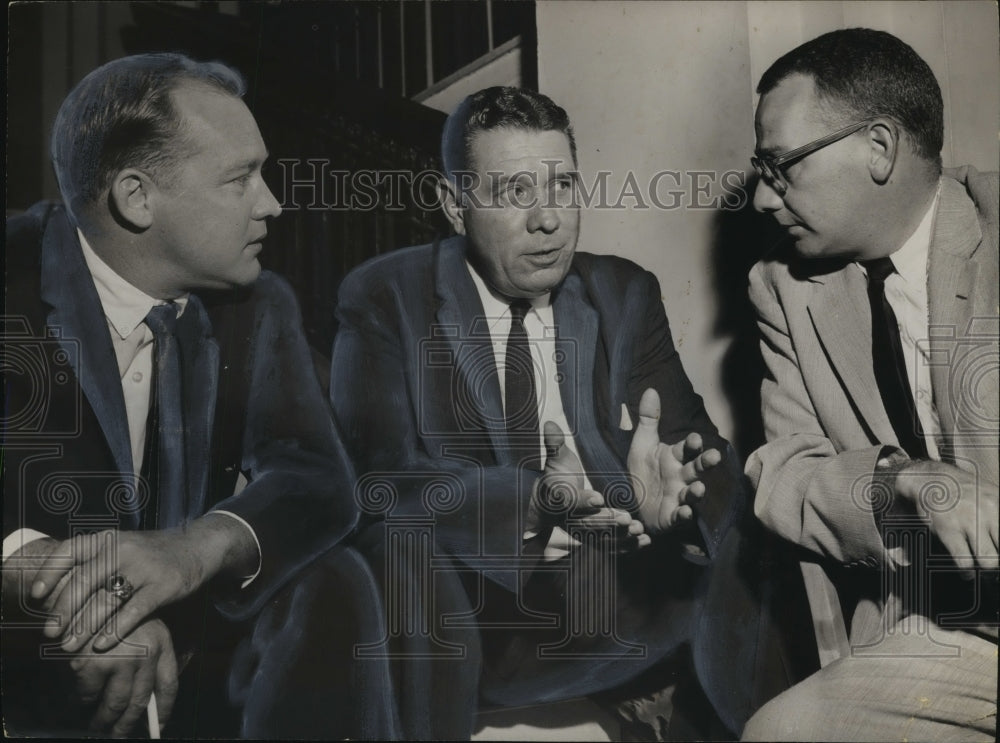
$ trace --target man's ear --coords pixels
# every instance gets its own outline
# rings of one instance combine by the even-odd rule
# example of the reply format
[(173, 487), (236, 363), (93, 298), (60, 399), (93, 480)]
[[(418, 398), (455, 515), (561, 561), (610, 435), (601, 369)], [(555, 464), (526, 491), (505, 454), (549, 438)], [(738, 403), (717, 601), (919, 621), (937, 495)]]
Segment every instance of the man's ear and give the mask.
[(113, 179), (109, 195), (109, 205), (120, 219), (135, 229), (144, 230), (151, 226), (153, 219), (152, 204), (153, 184), (150, 178), (143, 172), (133, 168), (129, 168), (118, 172)]
[(466, 235), (464, 220), (464, 206), (456, 191), (456, 184), (446, 177), (438, 179), (437, 191), (443, 212), (457, 234)]
[(895, 163), (899, 152), (901, 131), (893, 120), (879, 118), (875, 120), (868, 130), (868, 139), (870, 147), (868, 166), (872, 178), (877, 184), (882, 185), (888, 181), (895, 167)]

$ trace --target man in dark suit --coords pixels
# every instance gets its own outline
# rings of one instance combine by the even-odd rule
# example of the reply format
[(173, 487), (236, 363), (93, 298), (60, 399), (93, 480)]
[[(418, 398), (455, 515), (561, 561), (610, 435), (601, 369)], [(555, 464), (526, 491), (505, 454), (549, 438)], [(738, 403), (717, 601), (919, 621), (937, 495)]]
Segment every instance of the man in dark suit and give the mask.
[[(83, 729), (120, 736), (160, 723), (173, 736), (204, 737), (315, 733), (297, 713), (321, 716), (329, 737), (379, 735), (387, 731), (375, 679), (370, 688), (374, 710), (367, 719), (350, 694), (352, 679), (329, 673), (319, 679), (296, 676), (297, 665), (319, 653), (332, 668), (349, 668), (353, 643), (372, 622), (368, 572), (352, 552), (334, 547), (354, 526), (353, 473), (315, 375), (292, 290), (258, 263), (267, 221), (281, 210), (260, 174), (267, 152), (252, 115), (240, 98), (245, 87), (238, 73), (218, 63), (200, 63), (172, 53), (118, 59), (90, 73), (64, 100), (53, 130), (52, 153), (65, 205), (39, 204), (7, 223), (5, 326), (3, 669), (5, 731), (12, 734), (80, 733)], [(318, 589), (355, 592), (357, 614), (324, 602)], [(330, 633), (346, 642), (334, 652)], [(267, 615), (254, 627), (253, 620), (265, 605)], [(350, 716), (358, 727), (336, 727)], [(239, 701), (250, 700), (241, 722)]]
[[(359, 500), (364, 511), (385, 517), (385, 528), (418, 543), (414, 530), (438, 546), (401, 569), (398, 555), (367, 552), (399, 601), (428, 602), (426, 631), (390, 634), (386, 651), (437, 658), (437, 666), (465, 664), (470, 682), (415, 710), (404, 723), (414, 736), (469, 735), (477, 704), (526, 705), (612, 690), (691, 642), (697, 676), (724, 723), (737, 732), (749, 713), (750, 670), (756, 645), (724, 625), (725, 613), (707, 599), (712, 565), (723, 554), (736, 555), (734, 523), (741, 509), (741, 491), (731, 449), (721, 438), (686, 376), (671, 337), (656, 278), (627, 260), (576, 252), (580, 211), (575, 204), (575, 144), (566, 112), (542, 94), (511, 88), (489, 88), (469, 96), (447, 120), (443, 137), (443, 207), (458, 236), (378, 257), (349, 274), (340, 290), (330, 398), (359, 473)], [(397, 659), (395, 672), (405, 685), (402, 696), (427, 694)], [(756, 633), (756, 621), (747, 614), (744, 628)]]
[[(756, 265), (750, 276), (750, 296), (757, 309), (763, 356), (769, 370), (761, 389), (767, 443), (750, 457), (746, 469), (757, 487), (755, 510), (767, 527), (820, 556), (804, 567), (821, 638), (830, 640), (822, 669), (763, 708), (748, 724), (744, 737), (755, 740), (995, 740), (997, 677), (998, 175), (981, 175), (968, 168), (942, 174), (943, 112), (941, 92), (930, 68), (910, 47), (888, 33), (852, 28), (821, 36), (784, 55), (761, 77), (756, 118), (758, 183), (754, 200), (757, 210), (771, 214), (789, 233), (783, 248)], [(831, 622), (844, 605), (850, 624)]]

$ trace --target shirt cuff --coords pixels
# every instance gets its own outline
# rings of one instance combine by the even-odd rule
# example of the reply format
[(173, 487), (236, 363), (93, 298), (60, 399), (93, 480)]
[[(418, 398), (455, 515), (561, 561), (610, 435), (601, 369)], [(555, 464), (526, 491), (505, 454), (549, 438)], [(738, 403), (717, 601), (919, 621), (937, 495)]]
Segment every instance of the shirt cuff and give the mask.
[(5, 564), (8, 558), (28, 544), (34, 541), (48, 537), (48, 535), (28, 528), (23, 528), (16, 531), (4, 538), (2, 545), (2, 560)]
[[(258, 561), (258, 565), (256, 570), (251, 576), (245, 576), (241, 585), (241, 589), (244, 589), (252, 583), (260, 574), (262, 567), (262, 552), (259, 540), (253, 528), (246, 520), (232, 512), (221, 510), (213, 510), (212, 513), (214, 513), (228, 516), (236, 520), (245, 526), (251, 535), (257, 547)], [(6, 550), (6, 541), (4, 547)]]

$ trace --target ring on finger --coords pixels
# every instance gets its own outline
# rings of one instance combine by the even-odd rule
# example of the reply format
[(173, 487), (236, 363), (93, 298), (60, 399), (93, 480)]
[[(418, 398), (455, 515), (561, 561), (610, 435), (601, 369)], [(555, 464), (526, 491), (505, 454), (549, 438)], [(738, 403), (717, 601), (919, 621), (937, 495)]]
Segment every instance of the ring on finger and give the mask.
[(130, 581), (123, 575), (115, 573), (108, 578), (105, 586), (107, 591), (118, 599), (123, 603), (127, 602), (132, 596), (134, 592), (134, 588)]

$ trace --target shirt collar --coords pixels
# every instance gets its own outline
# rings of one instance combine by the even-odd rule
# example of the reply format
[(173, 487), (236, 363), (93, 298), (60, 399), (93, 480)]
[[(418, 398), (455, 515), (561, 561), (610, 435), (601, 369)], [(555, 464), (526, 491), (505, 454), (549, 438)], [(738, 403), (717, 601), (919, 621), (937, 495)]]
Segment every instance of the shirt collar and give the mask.
[(890, 258), (897, 272), (908, 284), (923, 285), (926, 280), (926, 270), (930, 243), (932, 239), (934, 218), (940, 197), (940, 180), (936, 192), (931, 203), (915, 231)]
[[(498, 321), (506, 316), (509, 312), (509, 307), (511, 300), (489, 287), (472, 265), (466, 259), (466, 265), (481, 299), (487, 320), (492, 330)], [(531, 304), (533, 312), (537, 313), (541, 310), (550, 306), (551, 298), (551, 291), (540, 296), (528, 299)]]
[[(88, 243), (82, 231), (78, 227), (77, 232), (85, 261), (93, 279), (105, 315), (117, 335), (124, 340), (141, 324), (152, 307), (167, 302), (151, 297), (124, 279), (102, 260)], [(189, 296), (185, 295), (173, 300), (178, 306), (178, 315), (182, 314)]]

